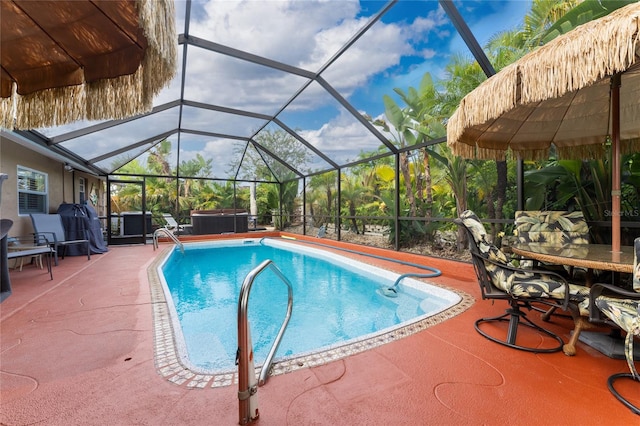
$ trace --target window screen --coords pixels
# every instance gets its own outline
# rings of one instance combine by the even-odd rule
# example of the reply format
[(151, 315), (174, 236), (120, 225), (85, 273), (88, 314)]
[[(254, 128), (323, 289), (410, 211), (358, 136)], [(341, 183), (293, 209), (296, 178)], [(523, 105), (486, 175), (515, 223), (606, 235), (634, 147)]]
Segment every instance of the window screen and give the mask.
[(18, 166), (17, 170), (18, 182), (18, 211), (20, 215), (26, 215), (32, 213), (48, 213), (48, 175), (44, 173), (24, 167)]

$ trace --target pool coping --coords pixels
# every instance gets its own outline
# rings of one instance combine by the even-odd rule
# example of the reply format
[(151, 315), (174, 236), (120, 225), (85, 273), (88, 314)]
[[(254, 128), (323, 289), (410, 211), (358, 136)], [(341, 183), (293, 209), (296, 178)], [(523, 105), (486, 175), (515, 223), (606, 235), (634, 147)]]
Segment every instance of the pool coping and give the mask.
[[(237, 384), (237, 371), (217, 373), (206, 373), (198, 372), (183, 363), (178, 352), (173, 322), (160, 278), (157, 271), (159, 267), (173, 247), (172, 245), (161, 252), (147, 269), (153, 314), (154, 336), (154, 357), (156, 369), (159, 375), (176, 385), (197, 389), (228, 386)], [(463, 291), (422, 279), (421, 282), (456, 293), (460, 298), (459, 302), (436, 314), (370, 337), (348, 342), (309, 354), (304, 354), (274, 361), (270, 371), (270, 376), (289, 373), (300, 369), (318, 366), (356, 354), (398, 340), (426, 329), (458, 315), (467, 310), (476, 301), (472, 296)], [(261, 366), (257, 366), (256, 375), (260, 374)], [(365, 263), (375, 264), (364, 260), (359, 260)]]

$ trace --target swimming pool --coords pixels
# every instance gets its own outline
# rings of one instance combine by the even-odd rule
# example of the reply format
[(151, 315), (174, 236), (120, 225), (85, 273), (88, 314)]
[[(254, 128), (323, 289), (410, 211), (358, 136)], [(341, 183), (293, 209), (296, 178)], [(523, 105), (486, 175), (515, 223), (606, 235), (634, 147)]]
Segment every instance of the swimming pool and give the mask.
[[(166, 294), (168, 308), (171, 313), (177, 348), (181, 361), (192, 370), (207, 374), (233, 371), (237, 344), (237, 302), (239, 289), (245, 276), (266, 258), (271, 259), (294, 286), (294, 306), (292, 318), (276, 355), (277, 363), (355, 344), (367, 345), (367, 341), (439, 313), (458, 303), (461, 297), (454, 292), (408, 278), (401, 280), (398, 298), (385, 297), (380, 290), (390, 287), (397, 278), (397, 274), (326, 251), (271, 239), (263, 240), (249, 239), (185, 244), (184, 255), (175, 249), (158, 265), (158, 273)], [(266, 273), (259, 276), (252, 287), (248, 315), (252, 331), (256, 365), (263, 362), (286, 312), (287, 291), (284, 285)]]

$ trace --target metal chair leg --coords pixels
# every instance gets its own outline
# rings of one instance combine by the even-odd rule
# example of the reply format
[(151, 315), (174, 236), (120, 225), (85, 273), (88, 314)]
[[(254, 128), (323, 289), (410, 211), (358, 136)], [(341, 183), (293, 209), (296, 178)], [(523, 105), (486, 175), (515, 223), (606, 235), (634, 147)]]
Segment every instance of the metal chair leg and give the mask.
[(609, 377), (607, 382), (610, 392), (623, 404), (632, 411), (635, 415), (640, 415), (640, 408), (634, 405), (625, 398), (615, 389), (614, 384), (615, 381), (622, 378), (629, 378), (635, 382), (640, 389), (640, 381), (636, 378), (630, 373), (619, 373), (613, 375)]
[[(515, 300), (511, 302), (511, 308), (507, 309), (504, 314), (497, 316), (478, 319), (475, 323), (475, 328), (477, 332), (486, 338), (492, 341), (512, 348), (535, 353), (551, 353), (561, 351), (565, 342), (560, 337), (550, 331), (543, 328), (532, 322), (527, 316), (525, 312), (521, 311), (519, 303)], [(528, 347), (516, 344), (517, 330), (520, 325), (529, 327), (545, 334), (555, 339), (558, 344), (551, 348), (540, 348)], [(503, 340), (490, 335), (480, 328), (480, 324), (490, 322), (508, 322), (507, 338)]]

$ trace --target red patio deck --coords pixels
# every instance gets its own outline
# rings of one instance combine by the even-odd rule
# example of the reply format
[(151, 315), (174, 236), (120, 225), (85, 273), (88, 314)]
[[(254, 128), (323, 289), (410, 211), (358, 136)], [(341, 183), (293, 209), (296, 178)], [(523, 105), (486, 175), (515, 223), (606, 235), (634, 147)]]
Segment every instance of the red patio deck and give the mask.
[[(638, 424), (639, 418), (622, 405), (607, 391), (606, 380), (612, 373), (627, 371), (626, 361), (610, 359), (579, 342), (575, 358), (561, 354), (532, 354), (510, 349), (484, 339), (472, 327), (476, 318), (499, 314), (507, 305), (481, 300), (471, 264), (386, 251), (386, 255), (441, 268), (443, 275), (428, 281), (458, 289), (477, 298), (471, 308), (454, 317), (415, 334), (332, 363), (275, 376), (259, 391), (260, 425), (291, 425), (526, 424)], [(149, 425), (202, 424), (233, 425), (238, 423), (237, 386), (194, 389), (176, 385), (158, 374), (154, 360), (154, 327), (147, 268), (160, 252), (149, 246), (111, 246), (108, 253), (93, 256), (89, 262), (85, 257), (65, 257), (55, 269), (53, 282), (46, 271), (32, 266), (11, 273), (13, 294), (0, 305), (1, 348), (0, 355), (0, 423), (8, 425), (42, 424), (51, 425)], [(568, 339), (572, 320), (556, 317), (548, 327)], [(375, 260), (377, 264), (404, 274), (412, 268)], [(532, 333), (526, 339), (544, 339)]]

